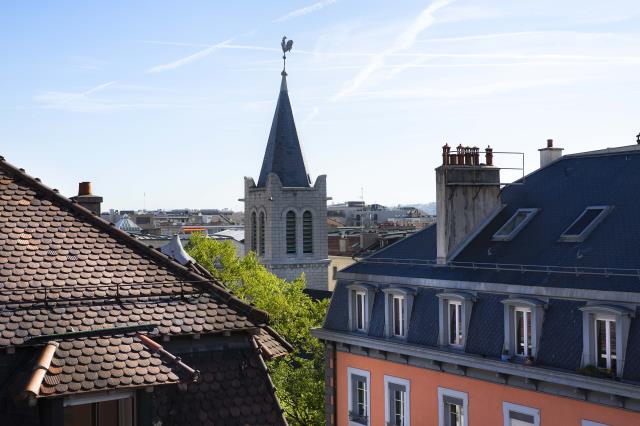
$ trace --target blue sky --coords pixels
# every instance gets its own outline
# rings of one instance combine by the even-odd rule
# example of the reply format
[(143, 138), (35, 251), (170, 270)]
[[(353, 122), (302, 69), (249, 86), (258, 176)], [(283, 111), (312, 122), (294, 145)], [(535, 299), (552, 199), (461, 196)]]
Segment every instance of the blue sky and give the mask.
[[(295, 41), (287, 66), (290, 96), (311, 178), (327, 173), (329, 194), (336, 201), (360, 198), (362, 187), (366, 201), (390, 204), (434, 201), (434, 168), (438, 165), (443, 142), (525, 152), (527, 172), (538, 166), (538, 149), (551, 137), (568, 153), (634, 143), (640, 127), (640, 27), (640, 1), (524, 1), (458, 0), (412, 1), (310, 0), (269, 2), (171, 2), (167, 1), (53, 2), (3, 2), (0, 6), (0, 43), (3, 53), (0, 80), (0, 155), (68, 195), (75, 195), (78, 180), (93, 180), (95, 192), (105, 197), (104, 208), (242, 207), (243, 175), (257, 178), (276, 101), (281, 69), (279, 42), (284, 34)], [(516, 158), (495, 158), (500, 165), (515, 166)]]

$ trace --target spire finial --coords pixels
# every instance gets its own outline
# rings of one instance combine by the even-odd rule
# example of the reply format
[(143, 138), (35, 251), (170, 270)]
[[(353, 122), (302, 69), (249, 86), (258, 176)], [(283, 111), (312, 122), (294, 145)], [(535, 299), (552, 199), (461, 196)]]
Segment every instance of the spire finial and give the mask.
[(283, 70), (281, 74), (282, 76), (286, 76), (287, 75), (286, 70), (286, 53), (291, 51), (293, 43), (293, 40), (288, 40), (287, 42), (287, 37), (283, 36), (281, 43), (281, 45), (283, 53)]

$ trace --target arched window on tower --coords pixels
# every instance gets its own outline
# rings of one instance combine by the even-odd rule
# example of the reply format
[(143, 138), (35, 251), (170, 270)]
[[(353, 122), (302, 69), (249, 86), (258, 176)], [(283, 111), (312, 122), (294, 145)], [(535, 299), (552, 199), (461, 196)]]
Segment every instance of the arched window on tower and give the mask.
[(297, 251), (296, 246), (296, 215), (294, 211), (289, 211), (286, 215), (286, 254), (296, 254)]
[(251, 216), (251, 250), (255, 252), (257, 252), (257, 222), (256, 213), (252, 211)]
[(313, 253), (313, 228), (312, 213), (309, 211), (305, 211), (303, 215), (303, 253)]
[(264, 212), (260, 212), (259, 219), (259, 255), (264, 257), (265, 253), (265, 222), (266, 222), (265, 218), (265, 214)]

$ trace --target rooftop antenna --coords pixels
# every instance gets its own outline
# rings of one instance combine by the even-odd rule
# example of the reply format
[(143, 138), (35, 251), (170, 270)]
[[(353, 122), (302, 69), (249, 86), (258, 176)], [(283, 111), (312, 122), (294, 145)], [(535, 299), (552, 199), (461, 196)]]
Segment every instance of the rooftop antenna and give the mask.
[(285, 76), (287, 75), (286, 70), (286, 53), (291, 51), (293, 44), (293, 40), (288, 40), (287, 42), (287, 38), (285, 35), (282, 39), (281, 44), (283, 55), (282, 60), (283, 58), (283, 70), (281, 74), (281, 75)]

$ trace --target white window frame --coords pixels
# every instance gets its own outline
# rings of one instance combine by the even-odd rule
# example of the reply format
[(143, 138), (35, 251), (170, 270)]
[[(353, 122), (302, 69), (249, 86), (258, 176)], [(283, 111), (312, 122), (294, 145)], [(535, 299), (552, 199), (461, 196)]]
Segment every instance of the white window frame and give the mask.
[[(510, 241), (514, 239), (519, 233), (533, 218), (539, 210), (538, 208), (520, 208), (496, 231), (492, 237), (492, 241)], [(510, 233), (501, 235), (502, 231), (516, 218), (518, 214), (523, 213), (523, 212), (527, 214), (523, 221), (514, 228)]]
[(582, 367), (590, 365), (597, 367), (597, 342), (596, 319), (607, 319), (615, 321), (616, 331), (616, 370), (611, 373), (619, 377), (623, 374), (631, 319), (635, 314), (635, 308), (631, 308), (624, 306), (592, 304), (579, 308), (583, 313), (583, 344)]
[[(615, 356), (612, 353), (611, 341), (610, 328), (610, 323), (613, 323), (617, 332), (617, 321), (616, 317), (612, 315), (596, 314), (593, 319), (594, 323), (594, 341), (595, 349), (594, 353), (596, 357), (595, 360), (595, 366), (599, 368), (598, 349), (598, 329), (597, 325), (598, 321), (605, 321), (605, 345), (606, 351), (605, 355), (606, 367), (604, 368), (611, 370), (612, 359), (615, 359), (617, 364), (617, 347)], [(616, 331), (616, 341), (618, 336)]]
[(438, 387), (438, 426), (445, 426), (444, 397), (447, 396), (459, 399), (463, 401), (463, 426), (468, 426), (468, 394), (465, 392), (458, 391), (442, 387)]
[(367, 292), (363, 290), (353, 290), (355, 299), (355, 307), (354, 318), (355, 322), (354, 327), (356, 331), (366, 332), (368, 323), (367, 313), (368, 311), (367, 304), (368, 306)]
[(389, 392), (389, 384), (397, 384), (405, 387), (404, 405), (403, 409), (404, 411), (403, 426), (410, 426), (410, 419), (411, 415), (410, 408), (410, 380), (385, 375), (384, 378), (385, 422), (387, 424), (391, 423), (390, 414), (390, 400), (391, 396)]
[[(514, 355), (525, 358), (533, 355), (533, 346), (530, 339), (533, 339), (533, 316), (531, 308), (519, 306), (514, 308), (514, 317), (512, 326), (513, 328), (514, 348)], [(523, 316), (523, 353), (519, 353), (520, 343), (518, 340), (518, 322), (517, 318), (519, 311)], [(531, 323), (531, 336), (528, 336), (527, 320)]]
[(534, 426), (540, 426), (540, 410), (538, 409), (520, 405), (508, 402), (503, 402), (503, 412), (504, 426), (510, 426), (510, 412), (516, 412), (527, 415), (534, 417)]
[(348, 424), (351, 426), (362, 426), (364, 423), (355, 422), (350, 420), (350, 414), (352, 410), (354, 401), (352, 397), (353, 393), (352, 384), (352, 376), (354, 375), (358, 376), (365, 377), (366, 381), (366, 406), (367, 426), (371, 424), (371, 406), (370, 402), (371, 396), (371, 387), (370, 372), (368, 371), (350, 367), (347, 368), (348, 396), (348, 401), (347, 414)]
[[(414, 290), (402, 287), (390, 287), (383, 290), (385, 297), (385, 337), (388, 337), (396, 339), (406, 340), (408, 336), (412, 309), (414, 296)], [(395, 317), (395, 300), (399, 300), (402, 306), (400, 320), (400, 328), (403, 333), (399, 334), (395, 333), (396, 324)]]
[[(436, 295), (439, 300), (439, 345), (446, 346), (456, 349), (464, 349), (467, 339), (467, 333), (474, 301), (475, 301), (475, 295), (467, 292), (441, 292)], [(450, 316), (451, 305), (458, 305), (460, 310), (460, 322), (456, 321), (456, 327), (460, 327), (459, 331), (461, 335), (460, 342), (456, 343), (451, 343)]]
[[(501, 301), (504, 306), (504, 344), (503, 349), (508, 350), (509, 354), (521, 358), (531, 357), (535, 358), (537, 355), (542, 329), (544, 314), (548, 304), (545, 301), (538, 299), (526, 297), (511, 297)], [(516, 310), (524, 310), (526, 309), (530, 310), (531, 316), (531, 348), (529, 352), (527, 344), (527, 355), (517, 355), (517, 348)], [(526, 328), (525, 330), (525, 340), (526, 338)]]
[[(404, 295), (395, 294), (391, 296), (391, 315), (392, 321), (391, 328), (393, 337), (405, 338), (407, 334), (406, 325), (406, 299)], [(396, 312), (396, 306), (400, 311), (401, 312)], [(398, 332), (395, 332), (397, 328)]]
[[(349, 314), (349, 330), (360, 333), (368, 333), (376, 289), (374, 286), (364, 283), (352, 283), (347, 285), (348, 292)], [(362, 311), (364, 328), (358, 328), (358, 308), (357, 303), (358, 299), (357, 294), (364, 295), (364, 310)]]
[[(447, 316), (448, 324), (451, 328), (451, 321), (452, 307), (455, 312), (454, 316), (455, 330), (451, 330), (449, 327), (448, 333), (448, 345), (455, 347), (462, 347), (464, 343), (464, 330), (462, 314), (463, 308), (462, 302), (458, 300), (447, 300)], [(452, 331), (456, 332), (455, 333), (454, 341), (451, 341)]]
[[(588, 206), (561, 234), (559, 240), (561, 242), (583, 242), (588, 236), (612, 210), (613, 206), (599, 205), (597, 206)], [(602, 210), (583, 230), (580, 234), (565, 234), (590, 210)]]
[(581, 426), (609, 426), (608, 424), (597, 422), (589, 420), (583, 419), (581, 422)]

